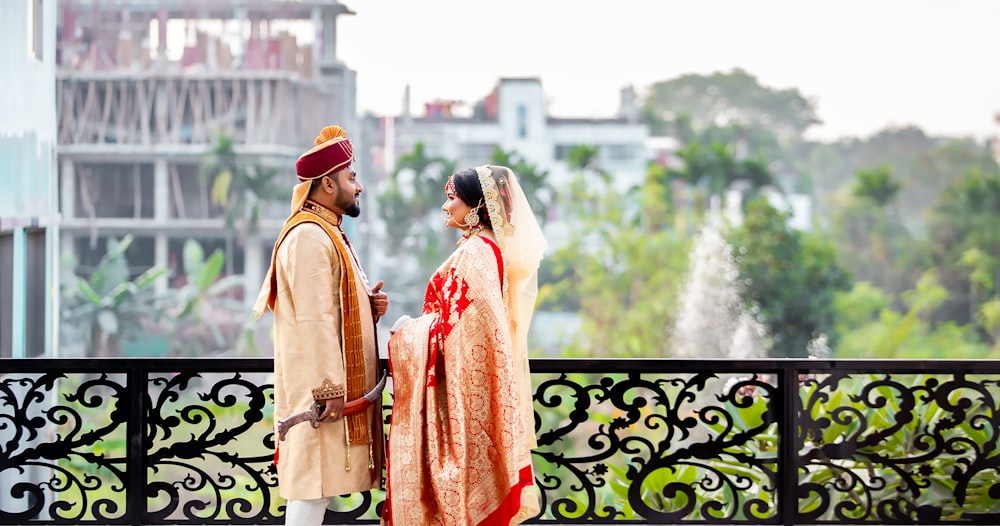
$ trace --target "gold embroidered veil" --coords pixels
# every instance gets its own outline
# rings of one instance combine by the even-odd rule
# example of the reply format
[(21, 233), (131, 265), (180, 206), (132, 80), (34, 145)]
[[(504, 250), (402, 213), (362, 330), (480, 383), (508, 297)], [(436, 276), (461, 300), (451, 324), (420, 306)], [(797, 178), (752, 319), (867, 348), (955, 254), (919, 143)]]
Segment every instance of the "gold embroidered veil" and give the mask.
[(531, 447), (535, 447), (534, 430), (534, 421), (527, 353), (527, 335), (537, 296), (537, 271), (547, 246), (546, 240), (515, 174), (508, 167), (484, 165), (476, 168), (495, 236), (503, 258), (505, 278), (504, 297), (507, 307), (508, 322), (511, 332), (516, 377), (523, 380), (519, 396)]

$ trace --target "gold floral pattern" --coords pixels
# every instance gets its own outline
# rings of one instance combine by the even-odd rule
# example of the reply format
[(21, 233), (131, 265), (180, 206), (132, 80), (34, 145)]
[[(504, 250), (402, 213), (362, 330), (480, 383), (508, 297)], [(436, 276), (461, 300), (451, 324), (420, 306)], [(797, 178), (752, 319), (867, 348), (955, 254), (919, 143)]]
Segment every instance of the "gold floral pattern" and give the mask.
[(437, 271), (428, 287), (423, 315), (402, 327), (389, 342), (394, 388), (394, 407), (390, 431), (387, 512), (388, 523), (399, 525), (477, 525), (515, 497), (521, 505), (516, 517), (504, 517), (510, 523), (518, 523), (538, 513), (537, 492), (533, 492), (529, 437), (534, 430), (525, 428), (518, 388), (529, 378), (516, 376), (511, 340), (502, 293), (500, 263), (488, 240), (478, 238), (460, 246)]

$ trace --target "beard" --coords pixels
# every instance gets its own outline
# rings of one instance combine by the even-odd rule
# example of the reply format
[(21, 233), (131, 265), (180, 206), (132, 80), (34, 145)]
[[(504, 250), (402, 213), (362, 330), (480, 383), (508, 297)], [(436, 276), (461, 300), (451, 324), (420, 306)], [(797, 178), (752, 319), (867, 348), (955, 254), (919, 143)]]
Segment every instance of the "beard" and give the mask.
[(359, 204), (352, 199), (351, 204), (344, 208), (345, 214), (351, 217), (355, 217), (355, 218), (359, 216), (361, 211)]
[(361, 214), (360, 205), (357, 199), (359, 195), (350, 190), (344, 189), (338, 182), (337, 189), (336, 203), (337, 207), (344, 211), (344, 214), (353, 217), (357, 217)]

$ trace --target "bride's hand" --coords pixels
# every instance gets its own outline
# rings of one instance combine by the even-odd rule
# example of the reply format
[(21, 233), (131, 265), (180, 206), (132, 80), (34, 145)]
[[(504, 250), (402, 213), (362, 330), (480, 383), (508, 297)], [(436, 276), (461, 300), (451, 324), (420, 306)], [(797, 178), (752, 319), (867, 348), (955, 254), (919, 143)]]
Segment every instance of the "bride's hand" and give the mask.
[(394, 335), (401, 327), (413, 319), (413, 318), (407, 315), (402, 315), (395, 322), (390, 329), (390, 335)]

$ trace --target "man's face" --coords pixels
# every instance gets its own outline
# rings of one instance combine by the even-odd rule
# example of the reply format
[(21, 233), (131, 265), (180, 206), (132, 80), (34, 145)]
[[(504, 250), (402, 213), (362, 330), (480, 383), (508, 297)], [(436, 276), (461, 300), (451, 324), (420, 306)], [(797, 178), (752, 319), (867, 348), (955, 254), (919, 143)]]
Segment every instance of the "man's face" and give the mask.
[(353, 217), (358, 217), (360, 214), (360, 205), (359, 196), (364, 191), (363, 187), (357, 179), (357, 174), (352, 165), (330, 176), (334, 183), (334, 192), (332, 196), (333, 211)]

